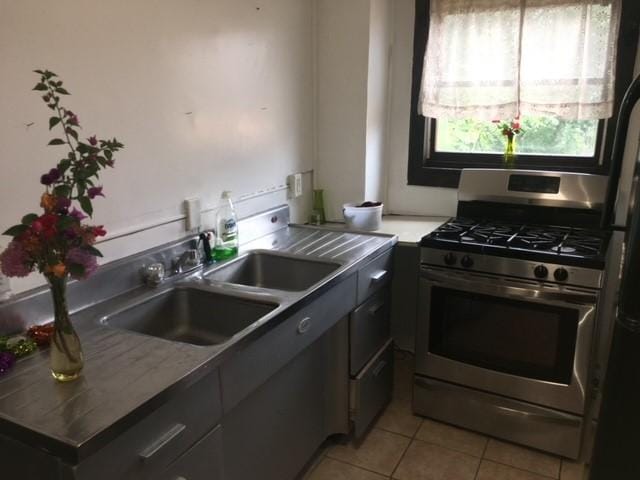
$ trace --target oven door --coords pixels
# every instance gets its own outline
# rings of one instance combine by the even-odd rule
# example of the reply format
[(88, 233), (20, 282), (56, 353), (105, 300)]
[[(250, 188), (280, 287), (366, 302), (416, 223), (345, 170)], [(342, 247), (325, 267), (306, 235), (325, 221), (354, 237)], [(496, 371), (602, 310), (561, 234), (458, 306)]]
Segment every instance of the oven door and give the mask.
[(589, 355), (596, 310), (597, 292), (569, 287), (488, 275), (423, 267), (421, 271), (420, 301), (416, 340), (416, 373), (465, 386), (579, 414), (584, 413), (586, 383), (588, 378)]

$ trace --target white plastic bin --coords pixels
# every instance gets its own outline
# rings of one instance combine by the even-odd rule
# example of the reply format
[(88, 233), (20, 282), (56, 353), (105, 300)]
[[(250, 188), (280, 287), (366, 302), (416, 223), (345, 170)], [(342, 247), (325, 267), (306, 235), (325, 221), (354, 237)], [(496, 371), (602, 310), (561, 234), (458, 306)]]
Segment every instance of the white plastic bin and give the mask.
[(343, 205), (343, 214), (346, 225), (350, 229), (372, 231), (380, 229), (382, 217), (383, 203), (377, 206), (367, 207), (359, 207), (360, 203), (347, 203)]

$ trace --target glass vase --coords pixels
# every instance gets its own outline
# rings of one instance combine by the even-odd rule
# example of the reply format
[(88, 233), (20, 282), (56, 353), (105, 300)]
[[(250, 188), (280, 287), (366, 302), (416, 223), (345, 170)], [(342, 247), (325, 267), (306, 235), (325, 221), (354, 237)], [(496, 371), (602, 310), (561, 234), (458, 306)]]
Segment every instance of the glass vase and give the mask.
[(504, 155), (504, 168), (515, 168), (515, 162), (516, 158), (515, 149), (515, 136), (507, 136), (507, 141), (505, 150)]
[(84, 365), (82, 348), (79, 337), (72, 325), (68, 309), (66, 294), (67, 277), (60, 278), (52, 276), (48, 278), (54, 306), (54, 331), (51, 339), (50, 352), (50, 362), (52, 377), (61, 382), (68, 382), (78, 378)]
[(312, 218), (313, 216), (312, 224), (322, 224), (326, 223), (326, 219), (324, 205), (324, 193), (322, 189), (314, 189), (313, 192), (313, 202), (312, 209), (313, 207)]

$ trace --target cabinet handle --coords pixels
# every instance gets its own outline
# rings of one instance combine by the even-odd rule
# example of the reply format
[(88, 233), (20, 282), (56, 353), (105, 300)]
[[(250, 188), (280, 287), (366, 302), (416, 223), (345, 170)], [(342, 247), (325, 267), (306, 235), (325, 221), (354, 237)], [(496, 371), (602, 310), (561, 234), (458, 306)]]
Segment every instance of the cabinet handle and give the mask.
[(385, 304), (385, 301), (381, 301), (376, 304), (369, 309), (369, 315), (371, 316), (375, 316)]
[(387, 365), (387, 361), (383, 360), (376, 366), (372, 373), (374, 374), (372, 375), (377, 377), (385, 367)]
[(388, 271), (384, 270), (380, 270), (371, 275), (371, 282), (375, 284), (378, 283), (382, 282), (386, 277), (388, 273)]
[(299, 334), (303, 334), (307, 332), (311, 326), (312, 319), (310, 317), (306, 317), (301, 320), (300, 321), (297, 327), (297, 331)]
[(144, 461), (148, 461), (159, 451), (185, 430), (186, 426), (182, 424), (177, 424), (172, 427), (166, 432), (158, 438), (150, 445), (141, 452), (140, 451), (139, 457)]

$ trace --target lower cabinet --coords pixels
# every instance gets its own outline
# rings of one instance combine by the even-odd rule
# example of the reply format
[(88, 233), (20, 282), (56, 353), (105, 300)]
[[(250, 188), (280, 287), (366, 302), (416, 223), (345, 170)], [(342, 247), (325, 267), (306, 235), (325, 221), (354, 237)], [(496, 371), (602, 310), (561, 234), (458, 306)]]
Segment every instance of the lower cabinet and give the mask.
[[(295, 478), (327, 436), (332, 433), (343, 433), (331, 431), (340, 417), (345, 428), (348, 428), (347, 407), (347, 321), (345, 317), (258, 388), (239, 403), (223, 417), (222, 424), (224, 435), (224, 480), (286, 480)], [(343, 371), (331, 371), (331, 365), (344, 365)], [(337, 356), (343, 357), (340, 362), (327, 361)]]
[(222, 427), (218, 425), (169, 466), (162, 474), (158, 476), (157, 480), (223, 480), (222, 455)]

